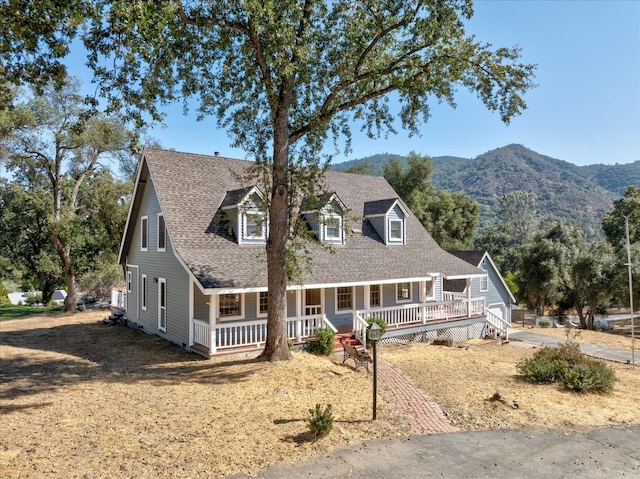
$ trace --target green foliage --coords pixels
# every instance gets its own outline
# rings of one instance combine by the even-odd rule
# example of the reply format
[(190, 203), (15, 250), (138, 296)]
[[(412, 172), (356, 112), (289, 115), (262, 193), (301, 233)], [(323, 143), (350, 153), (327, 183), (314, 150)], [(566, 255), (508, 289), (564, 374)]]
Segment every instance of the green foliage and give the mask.
[(525, 360), (517, 364), (517, 371), (528, 381), (534, 383), (551, 383), (555, 382), (564, 376), (564, 371), (567, 365), (563, 362), (556, 360), (545, 358), (534, 358)]
[(586, 357), (581, 353), (579, 344), (570, 340), (556, 348), (543, 348), (537, 351), (532, 358), (523, 359), (515, 366), (525, 380), (535, 383), (545, 383), (562, 382), (567, 389), (578, 392), (585, 392), (608, 393), (612, 391), (616, 380), (615, 371), (603, 362)]
[(68, 292), (67, 307), (72, 310), (76, 308), (76, 278), (91, 267), (100, 251), (117, 250), (127, 208), (121, 201), (124, 191), (100, 163), (126, 156), (136, 141), (115, 114), (103, 115), (97, 113), (82, 100), (78, 80), (66, 78), (60, 85), (45, 85), (41, 94), (34, 90), (31, 96), (14, 97), (16, 104), (2, 116), (12, 116), (16, 110), (24, 120), (23, 111), (29, 112), (28, 120), (18, 128), (9, 128), (2, 143), (7, 160), (6, 167), (14, 176), (14, 181), (5, 184), (1, 199), (10, 207), (0, 212), (0, 239), (0, 254), (11, 256), (39, 285), (46, 303), (56, 287), (65, 281)]
[(98, 258), (91, 269), (80, 278), (78, 283), (82, 291), (90, 296), (102, 299), (106, 299), (110, 298), (112, 288), (125, 285), (121, 271), (120, 266), (117, 262), (115, 254), (111, 253), (107, 253)]
[(430, 158), (411, 152), (406, 160), (407, 168), (400, 159), (392, 158), (384, 168), (384, 177), (409, 207), (417, 218), (441, 247), (447, 249), (464, 249), (470, 247), (472, 238), (475, 234), (479, 213), (479, 206), (477, 202), (462, 192), (450, 193), (443, 190), (436, 190), (429, 179), (433, 169), (433, 164)]
[[(367, 323), (370, 325), (374, 323), (378, 325), (381, 328), (380, 335), (382, 337), (386, 331), (387, 325), (387, 324), (382, 318), (375, 316), (367, 319)], [(371, 342), (367, 337), (367, 347), (371, 347)]]
[(43, 297), (41, 293), (34, 293), (28, 295), (25, 300), (25, 304), (28, 306), (31, 306), (35, 304), (42, 304), (43, 302)]
[(563, 384), (567, 389), (578, 392), (585, 392), (608, 393), (612, 392), (616, 381), (615, 371), (603, 362), (589, 358), (585, 358), (582, 362), (577, 364), (566, 372), (563, 379)]
[(543, 319), (538, 322), (538, 326), (542, 328), (549, 328), (551, 323), (550, 322), (550, 321), (546, 319)]
[(331, 404), (329, 404), (323, 409), (319, 403), (313, 408), (309, 409), (309, 413), (310, 417), (308, 423), (311, 433), (313, 434), (314, 440), (321, 438), (329, 434), (333, 427), (333, 422), (334, 418)]
[(321, 327), (316, 330), (315, 338), (307, 342), (304, 347), (305, 351), (315, 354), (324, 355), (330, 355), (333, 353), (335, 345), (334, 341), (335, 339), (335, 333), (330, 327)]
[(9, 303), (9, 301), (8, 297), (9, 291), (7, 287), (5, 286), (4, 281), (0, 280), (0, 305), (4, 303)]

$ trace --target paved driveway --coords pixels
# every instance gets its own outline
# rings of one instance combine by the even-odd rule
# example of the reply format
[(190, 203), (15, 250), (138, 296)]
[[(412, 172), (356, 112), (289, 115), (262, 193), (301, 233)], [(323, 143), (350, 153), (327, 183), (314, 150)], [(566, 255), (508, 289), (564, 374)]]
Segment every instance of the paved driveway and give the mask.
[[(305, 478), (312, 479), (346, 478), (353, 479), (437, 478), (482, 478), (503, 479), (536, 478), (607, 479), (640, 477), (640, 426), (624, 429), (604, 428), (585, 433), (577, 433), (555, 430), (535, 433), (516, 430), (485, 431), (415, 436), (392, 441), (384, 440), (367, 442), (358, 447), (338, 450), (330, 456), (317, 458), (287, 467), (270, 468), (256, 477), (263, 479)], [(235, 475), (235, 479), (246, 478), (251, 476)]]

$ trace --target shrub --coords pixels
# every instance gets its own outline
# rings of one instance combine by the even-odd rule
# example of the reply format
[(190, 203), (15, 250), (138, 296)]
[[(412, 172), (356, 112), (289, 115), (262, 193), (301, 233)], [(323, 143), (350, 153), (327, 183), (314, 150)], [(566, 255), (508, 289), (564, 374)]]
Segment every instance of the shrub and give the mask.
[(316, 404), (315, 409), (313, 408), (309, 409), (310, 418), (308, 422), (311, 432), (316, 440), (329, 434), (332, 430), (334, 417), (333, 417), (331, 404), (328, 404), (323, 410), (320, 404)]
[[(369, 324), (375, 323), (379, 325), (381, 329), (380, 335), (383, 336), (386, 330), (387, 324), (382, 318), (375, 316), (368, 319), (367, 322)], [(367, 347), (371, 347), (371, 343), (367, 337)]]
[(515, 366), (525, 380), (535, 383), (549, 383), (559, 381), (569, 390), (580, 392), (598, 392), (607, 393), (612, 391), (616, 380), (615, 371), (603, 362), (587, 358), (581, 353), (579, 343), (568, 341), (555, 348), (543, 348), (537, 351), (532, 358), (522, 360)]
[(566, 362), (550, 359), (546, 357), (532, 358), (525, 359), (517, 364), (516, 367), (519, 372), (524, 378), (526, 380), (533, 383), (552, 383), (562, 378), (566, 369), (568, 366)]
[(570, 390), (578, 392), (592, 392), (609, 393), (613, 391), (614, 384), (616, 380), (615, 371), (601, 361), (585, 358), (583, 362), (575, 366), (565, 374), (563, 381), (564, 386)]
[(32, 294), (29, 294), (25, 299), (24, 303), (29, 306), (36, 304), (41, 304), (43, 300), (42, 295), (41, 293), (36, 293)]
[(545, 319), (543, 319), (538, 322), (538, 326), (541, 328), (546, 328), (550, 327), (550, 321)]
[(329, 355), (333, 353), (335, 344), (335, 334), (332, 329), (325, 327), (321, 327), (316, 330), (315, 339), (308, 341), (304, 346), (305, 351), (316, 354)]

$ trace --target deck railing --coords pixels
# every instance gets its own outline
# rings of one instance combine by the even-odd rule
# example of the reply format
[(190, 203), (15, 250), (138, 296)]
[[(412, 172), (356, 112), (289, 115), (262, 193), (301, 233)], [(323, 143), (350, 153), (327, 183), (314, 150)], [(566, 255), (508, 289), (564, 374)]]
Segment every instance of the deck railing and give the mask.
[(508, 330), (510, 326), (510, 323), (492, 312), (488, 308), (485, 312), (486, 314), (487, 322), (491, 325), (497, 330), (505, 334), (505, 338), (508, 342)]
[[(395, 328), (412, 325), (426, 324), (431, 321), (445, 321), (485, 314), (485, 298), (476, 298), (437, 302), (415, 303), (377, 309), (356, 311), (353, 320), (353, 330), (357, 338), (362, 344), (366, 343), (367, 320), (373, 317), (379, 317), (385, 321), (388, 327)], [(225, 321), (217, 324), (215, 330), (211, 331), (208, 321), (193, 319), (193, 342), (214, 352), (218, 349), (244, 347), (260, 347), (265, 343), (267, 334), (267, 318), (249, 321)], [(324, 314), (287, 318), (286, 331), (288, 339), (295, 341), (302, 341), (314, 336), (318, 328), (327, 327), (338, 332)], [(499, 318), (492, 320), (501, 331), (505, 326), (498, 322)]]
[[(259, 347), (265, 343), (267, 331), (267, 319), (248, 321), (222, 322), (216, 325), (215, 349), (219, 349), (254, 346)], [(310, 315), (297, 318), (287, 318), (286, 328), (288, 339), (299, 341), (313, 337), (318, 327), (328, 327), (337, 333), (337, 330), (324, 315)], [(209, 323), (198, 319), (193, 319), (193, 342), (211, 349), (211, 333)]]

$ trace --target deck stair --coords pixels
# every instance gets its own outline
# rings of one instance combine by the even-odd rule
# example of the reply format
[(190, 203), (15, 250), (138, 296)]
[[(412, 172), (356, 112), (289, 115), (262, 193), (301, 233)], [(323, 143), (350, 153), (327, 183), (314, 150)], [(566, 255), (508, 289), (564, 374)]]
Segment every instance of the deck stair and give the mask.
[(343, 350), (341, 342), (343, 341), (349, 345), (357, 348), (361, 348), (362, 344), (356, 339), (355, 334), (351, 333), (339, 333), (335, 335), (334, 344), (334, 351), (338, 352)]

